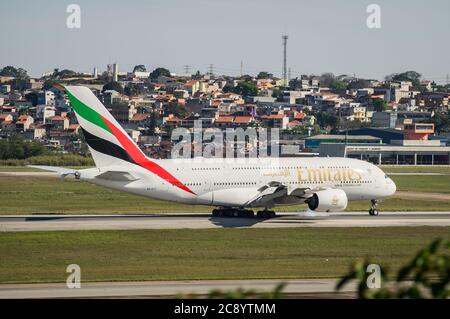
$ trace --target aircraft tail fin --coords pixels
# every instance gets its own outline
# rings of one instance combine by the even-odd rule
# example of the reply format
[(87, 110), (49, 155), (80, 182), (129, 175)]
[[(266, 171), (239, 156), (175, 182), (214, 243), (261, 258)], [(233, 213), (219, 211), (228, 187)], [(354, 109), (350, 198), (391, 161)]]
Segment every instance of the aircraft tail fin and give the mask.
[(96, 167), (103, 171), (105, 167), (114, 166), (120, 166), (129, 163), (137, 165), (158, 176), (172, 185), (192, 194), (196, 194), (191, 190), (168, 171), (154, 161), (149, 160), (142, 151), (115, 119), (89, 88), (81, 86), (65, 86), (64, 89), (67, 94), (83, 132), (86, 141), (89, 147), (95, 163)]
[(65, 86), (64, 89), (67, 94), (83, 132), (86, 142), (89, 147), (95, 163), (98, 168), (123, 164), (123, 161), (135, 164), (138, 162), (143, 161), (146, 157), (136, 144), (89, 88), (81, 86)]

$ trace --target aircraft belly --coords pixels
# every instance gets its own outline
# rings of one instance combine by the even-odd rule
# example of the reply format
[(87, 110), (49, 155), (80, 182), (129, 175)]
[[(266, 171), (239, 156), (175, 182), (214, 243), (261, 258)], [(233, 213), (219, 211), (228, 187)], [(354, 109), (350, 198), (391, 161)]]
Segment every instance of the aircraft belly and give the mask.
[(258, 194), (257, 189), (243, 188), (236, 188), (232, 189), (228, 189), (216, 190), (213, 193), (213, 199), (212, 204), (217, 206), (240, 207), (245, 206), (247, 202), (248, 202)]
[(212, 205), (213, 203), (213, 192), (211, 191), (212, 192), (208, 192), (198, 195), (196, 198), (196, 204), (205, 205)]

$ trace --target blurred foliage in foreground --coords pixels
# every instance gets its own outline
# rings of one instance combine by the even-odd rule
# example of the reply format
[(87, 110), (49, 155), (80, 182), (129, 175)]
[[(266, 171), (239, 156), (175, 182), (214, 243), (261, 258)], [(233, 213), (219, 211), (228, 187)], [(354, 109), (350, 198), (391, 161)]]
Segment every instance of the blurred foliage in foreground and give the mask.
[[(236, 290), (229, 291), (215, 290), (210, 291), (204, 298), (211, 299), (282, 299), (283, 297), (282, 291), (285, 287), (285, 283), (279, 283), (273, 291), (265, 292), (259, 292), (252, 290), (247, 290), (240, 288)], [(198, 295), (178, 295), (177, 297), (181, 299), (188, 299), (197, 298)]]
[[(445, 241), (439, 238), (418, 252), (414, 258), (406, 265), (399, 270), (395, 277), (394, 281), (388, 279), (388, 274), (379, 266), (380, 274), (380, 288), (369, 288), (369, 283), (372, 279), (371, 277), (373, 273), (368, 270), (372, 264), (368, 260), (354, 264), (348, 274), (337, 283), (336, 290), (340, 291), (345, 285), (355, 280), (357, 284), (357, 296), (361, 299), (403, 299), (408, 298), (412, 299), (427, 298), (450, 298), (450, 240)], [(229, 291), (214, 290), (204, 297), (211, 299), (279, 299), (284, 297), (282, 291), (286, 284), (281, 282), (273, 291), (265, 292), (257, 292), (253, 290), (248, 290), (240, 289)], [(177, 297), (182, 299), (189, 298), (197, 298), (198, 295), (178, 295)]]
[(394, 298), (398, 299), (409, 298), (419, 299), (420, 298), (450, 298), (450, 292), (449, 286), (450, 282), (450, 240), (444, 241), (441, 239), (436, 239), (427, 247), (419, 251), (415, 257), (405, 266), (400, 269), (395, 278), (395, 281), (388, 281), (387, 272), (381, 271), (381, 286), (377, 289), (370, 289), (367, 284), (371, 273), (366, 271), (370, 264), (368, 261), (355, 264), (351, 270), (337, 285), (336, 289), (339, 290), (351, 281), (356, 279), (358, 297), (362, 299), (389, 299)]

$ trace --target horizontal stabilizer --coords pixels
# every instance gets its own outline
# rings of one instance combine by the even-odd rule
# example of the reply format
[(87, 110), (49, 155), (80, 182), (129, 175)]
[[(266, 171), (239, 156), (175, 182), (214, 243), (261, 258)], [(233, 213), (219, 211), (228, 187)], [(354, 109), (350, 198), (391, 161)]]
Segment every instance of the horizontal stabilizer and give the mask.
[(68, 175), (76, 175), (78, 171), (77, 170), (63, 167), (48, 166), (42, 165), (26, 165), (29, 167), (40, 169), (48, 171), (55, 172), (61, 175), (61, 177), (64, 177)]
[(107, 171), (105, 172), (100, 174), (95, 177), (97, 178), (115, 181), (134, 181), (139, 179), (139, 178), (134, 176), (130, 173), (129, 172), (117, 171)]

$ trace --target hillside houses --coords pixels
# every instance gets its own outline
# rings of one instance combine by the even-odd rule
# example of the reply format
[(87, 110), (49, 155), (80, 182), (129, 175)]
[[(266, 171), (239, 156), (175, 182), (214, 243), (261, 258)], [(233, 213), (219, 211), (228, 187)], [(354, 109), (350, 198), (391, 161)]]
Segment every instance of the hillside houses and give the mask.
[[(241, 77), (206, 74), (186, 75), (164, 74), (151, 79), (152, 72), (140, 71), (117, 73), (117, 82), (112, 83), (110, 78), (77, 77), (57, 80), (63, 84), (82, 84), (90, 87), (111, 113), (137, 143), (153, 156), (159, 151), (166, 153), (171, 142), (170, 135), (175, 128), (185, 128), (191, 133), (198, 122), (205, 128), (231, 129), (253, 127), (276, 128), (282, 131), (285, 136), (300, 134), (330, 133), (339, 129), (371, 126), (381, 128), (402, 129), (406, 120), (410, 119), (416, 122), (431, 122), (433, 114), (448, 112), (450, 93), (435, 90), (435, 85), (429, 81), (384, 81), (357, 79), (346, 76), (339, 77), (340, 86), (321, 82), (324, 77), (303, 75), (289, 81), (289, 86), (285, 87), (283, 81), (271, 75), (267, 78), (258, 78), (246, 75)], [(30, 80), (23, 91), (14, 88), (13, 79), (2, 77), (0, 81), (0, 138), (6, 138), (15, 133), (30, 139), (38, 140), (47, 145), (67, 151), (74, 151), (74, 142), (82, 132), (67, 98), (57, 89), (44, 85), (47, 78)]]

